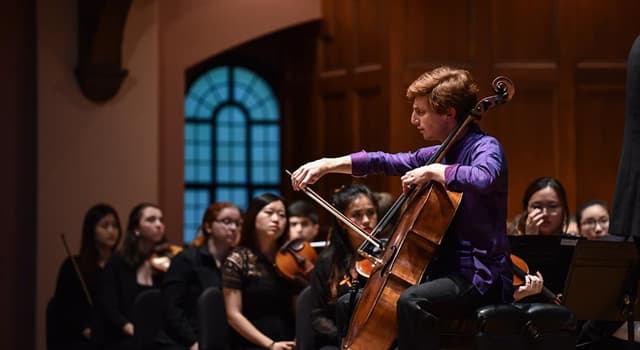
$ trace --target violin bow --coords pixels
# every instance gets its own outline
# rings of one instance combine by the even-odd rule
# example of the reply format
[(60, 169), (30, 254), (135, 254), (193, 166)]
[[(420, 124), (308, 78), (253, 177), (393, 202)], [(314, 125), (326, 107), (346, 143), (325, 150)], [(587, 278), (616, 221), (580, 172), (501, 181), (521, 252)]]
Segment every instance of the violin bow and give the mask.
[(64, 234), (63, 232), (61, 235), (61, 239), (66, 252), (72, 264), (77, 277), (78, 278), (85, 296), (90, 306), (93, 306), (93, 301), (91, 297), (84, 279), (77, 263), (75, 259), (72, 255)]

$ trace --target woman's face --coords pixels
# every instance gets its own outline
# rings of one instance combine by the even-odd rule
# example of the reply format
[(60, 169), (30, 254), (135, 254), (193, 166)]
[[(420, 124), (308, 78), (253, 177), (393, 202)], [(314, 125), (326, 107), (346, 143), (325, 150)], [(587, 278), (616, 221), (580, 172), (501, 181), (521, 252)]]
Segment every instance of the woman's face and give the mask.
[(285, 205), (281, 200), (277, 200), (268, 204), (261, 209), (256, 216), (255, 223), (255, 227), (258, 236), (264, 236), (276, 241), (284, 232), (287, 222)]
[(580, 235), (591, 240), (600, 238), (608, 233), (609, 225), (609, 215), (606, 209), (602, 206), (598, 204), (595, 204), (583, 209), (580, 225)]
[(563, 207), (555, 190), (550, 187), (546, 187), (539, 190), (532, 195), (529, 201), (528, 210), (528, 214), (529, 216), (541, 214), (542, 222), (539, 226), (538, 234), (543, 235), (552, 235), (562, 233), (563, 217), (564, 219)]
[(242, 223), (242, 219), (240, 211), (236, 208), (232, 207), (228, 207), (222, 209), (218, 214), (215, 220), (210, 223), (211, 237), (215, 242), (222, 242), (232, 246), (236, 244), (239, 240)]
[(162, 211), (160, 209), (153, 207), (147, 207), (142, 210), (141, 217), (139, 222), (137, 231), (138, 231), (140, 238), (149, 241), (153, 243), (158, 243), (163, 239), (165, 231), (165, 227), (163, 221)]
[[(343, 214), (352, 221), (357, 224), (360, 228), (369, 233), (371, 232), (378, 222), (377, 210), (370, 198), (363, 194), (360, 194), (353, 199), (349, 204)], [(358, 236), (355, 232), (341, 223), (342, 226), (348, 231), (350, 236)]]
[(114, 214), (107, 214), (98, 221), (95, 227), (95, 238), (96, 244), (100, 247), (113, 248), (117, 242), (120, 234), (120, 231)]

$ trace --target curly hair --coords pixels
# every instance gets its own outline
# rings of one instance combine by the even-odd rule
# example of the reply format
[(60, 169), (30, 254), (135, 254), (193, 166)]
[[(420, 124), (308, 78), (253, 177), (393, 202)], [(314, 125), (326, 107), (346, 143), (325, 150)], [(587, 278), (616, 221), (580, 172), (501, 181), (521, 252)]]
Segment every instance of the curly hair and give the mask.
[(459, 121), (467, 115), (474, 107), (478, 99), (477, 95), (479, 90), (469, 71), (461, 69), (457, 69), (446, 67), (440, 67), (424, 73), (413, 82), (408, 88), (406, 94), (407, 98), (412, 100), (419, 96), (427, 96), (431, 107), (437, 114), (445, 114), (448, 109), (452, 107), (456, 110), (456, 119)]

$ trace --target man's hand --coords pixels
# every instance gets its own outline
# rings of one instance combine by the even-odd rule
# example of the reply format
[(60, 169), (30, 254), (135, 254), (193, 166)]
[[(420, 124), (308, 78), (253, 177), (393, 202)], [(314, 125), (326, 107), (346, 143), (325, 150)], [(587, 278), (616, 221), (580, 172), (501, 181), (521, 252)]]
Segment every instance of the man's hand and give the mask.
[(415, 184), (418, 188), (419, 187), (432, 180), (444, 183), (445, 179), (444, 171), (447, 165), (436, 163), (432, 164), (420, 167), (407, 172), (401, 177), (403, 192), (407, 192), (410, 187)]

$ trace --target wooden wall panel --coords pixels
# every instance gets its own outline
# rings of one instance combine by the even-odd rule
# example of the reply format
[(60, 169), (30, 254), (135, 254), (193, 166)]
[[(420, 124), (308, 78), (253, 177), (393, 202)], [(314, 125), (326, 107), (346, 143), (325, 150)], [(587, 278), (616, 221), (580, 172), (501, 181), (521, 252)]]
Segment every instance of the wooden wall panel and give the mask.
[(343, 71), (351, 65), (350, 58), (352, 36), (346, 34), (351, 33), (352, 25), (351, 8), (349, 0), (343, 3), (332, 1), (325, 1), (323, 7), (326, 15), (324, 39), (319, 46), (319, 58), (318, 63), (320, 72)]
[(622, 135), (624, 124), (624, 102), (623, 85), (607, 87), (584, 87), (578, 88), (576, 100), (576, 136), (577, 159), (576, 168), (577, 191), (576, 195), (577, 203), (591, 199), (601, 199), (611, 204), (622, 146)]
[[(355, 65), (359, 70), (364, 69), (372, 65), (376, 67), (380, 67), (382, 56), (381, 48), (382, 46), (381, 42), (383, 38), (382, 33), (382, 26), (379, 25), (384, 21), (382, 10), (382, 0), (357, 0), (353, 3), (355, 8), (354, 25), (355, 38), (354, 39), (355, 55), (354, 59)], [(376, 6), (371, 6), (373, 2)]]
[(557, 3), (553, 1), (498, 1), (492, 2), (492, 32), (491, 30), (493, 53), (493, 59), (499, 62), (504, 61), (555, 61), (558, 56), (558, 26)]
[(606, 1), (591, 0), (587, 1), (575, 1), (574, 6), (577, 30), (576, 34), (576, 57), (578, 62), (598, 60), (611, 60), (615, 61), (626, 60), (631, 44), (640, 31), (640, 23), (637, 18), (640, 13), (640, 1), (630, 0), (614, 0)]
[(324, 143), (326, 146), (327, 155), (340, 155), (350, 150), (349, 143), (342, 140), (350, 140), (352, 136), (353, 124), (353, 120), (349, 110), (347, 96), (343, 93), (337, 93), (324, 96), (322, 102), (323, 107), (322, 111), (326, 126), (326, 130)]
[(432, 0), (405, 0), (405, 22), (399, 24), (402, 25), (406, 36), (406, 55), (407, 59), (406, 64), (411, 65), (423, 66), (425, 63), (436, 62), (440, 64), (448, 62), (468, 62), (473, 60), (477, 39), (474, 31), (476, 20), (474, 16), (476, 2), (469, 0), (452, 0), (448, 1)]

